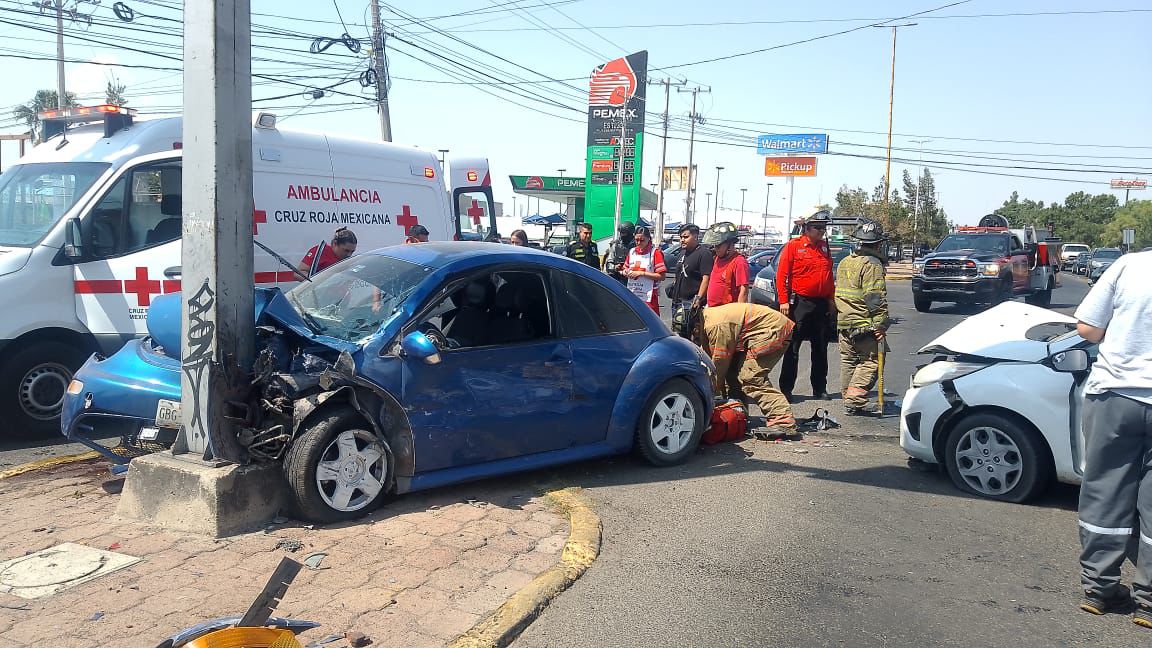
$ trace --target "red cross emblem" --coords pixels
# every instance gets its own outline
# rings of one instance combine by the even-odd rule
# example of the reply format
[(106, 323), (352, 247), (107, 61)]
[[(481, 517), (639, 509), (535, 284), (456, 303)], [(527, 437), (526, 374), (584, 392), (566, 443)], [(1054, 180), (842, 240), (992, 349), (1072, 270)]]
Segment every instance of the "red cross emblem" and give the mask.
[(261, 224), (267, 223), (267, 218), (266, 211), (262, 210), (256, 210), (254, 207), (253, 216), (253, 229), (252, 231), (253, 235), (258, 234), (258, 226)]
[(160, 294), (162, 287), (161, 281), (157, 280), (150, 280), (148, 276), (148, 269), (145, 267), (137, 267), (135, 280), (124, 280), (124, 294), (136, 294), (139, 307), (150, 306), (150, 298), (151, 294)]
[(396, 218), (396, 223), (404, 228), (405, 235), (408, 235), (411, 227), (415, 225), (419, 224), (418, 216), (412, 214), (410, 205), (402, 205), (402, 215)]
[(470, 217), (471, 215), (474, 224), (479, 225), (481, 222), (481, 217), (485, 215), (485, 211), (484, 208), (480, 207), (477, 200), (472, 200), (472, 205), (466, 212)]

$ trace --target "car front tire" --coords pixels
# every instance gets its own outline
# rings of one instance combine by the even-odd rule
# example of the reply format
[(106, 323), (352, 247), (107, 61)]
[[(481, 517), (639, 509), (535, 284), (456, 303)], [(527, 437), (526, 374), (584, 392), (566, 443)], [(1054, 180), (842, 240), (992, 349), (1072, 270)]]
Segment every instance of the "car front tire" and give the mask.
[(1031, 500), (1049, 487), (1053, 470), (1052, 461), (1042, 441), (1030, 430), (1011, 418), (996, 413), (979, 413), (964, 417), (953, 426), (946, 443), (944, 460), (947, 472), (956, 486), (965, 492), (996, 500), (1019, 503)]
[(35, 342), (15, 352), (0, 362), (0, 386), (4, 392), (0, 396), (0, 414), (7, 423), (8, 434), (15, 436), (47, 436), (60, 433), (60, 415), (65, 393), (75, 371), (84, 361), (85, 353), (65, 342)]
[(917, 312), (926, 313), (930, 311), (933, 303), (931, 299), (924, 298), (919, 296), (914, 296), (914, 305)]
[(668, 381), (659, 387), (648, 400), (643, 409), (637, 427), (634, 445), (638, 453), (649, 463), (656, 466), (668, 466), (682, 463), (698, 448), (705, 424), (705, 411), (700, 396), (692, 385), (684, 379), (677, 378)]
[(377, 508), (392, 489), (394, 461), (389, 445), (373, 433), (359, 414), (349, 406), (328, 411), (318, 419), (307, 423), (290, 447), (284, 459), (283, 469), (297, 513), (305, 520), (318, 523), (330, 523), (358, 518)]

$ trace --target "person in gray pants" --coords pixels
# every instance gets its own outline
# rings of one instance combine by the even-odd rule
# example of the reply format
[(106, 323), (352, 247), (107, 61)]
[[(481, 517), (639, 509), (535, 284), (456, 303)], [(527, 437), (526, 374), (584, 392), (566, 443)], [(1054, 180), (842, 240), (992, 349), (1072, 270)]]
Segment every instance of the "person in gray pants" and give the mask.
[[(1088, 378), (1083, 416), (1085, 468), (1079, 503), (1082, 581), (1085, 594), (1079, 608), (1094, 615), (1127, 610), (1135, 604), (1132, 621), (1152, 630), (1152, 325), (1152, 281), (1152, 252), (1124, 255), (1107, 270), (1076, 311), (1078, 333), (1090, 342), (1099, 343), (1099, 355)], [(1131, 592), (1120, 582), (1121, 566), (1126, 557), (1137, 565)]]

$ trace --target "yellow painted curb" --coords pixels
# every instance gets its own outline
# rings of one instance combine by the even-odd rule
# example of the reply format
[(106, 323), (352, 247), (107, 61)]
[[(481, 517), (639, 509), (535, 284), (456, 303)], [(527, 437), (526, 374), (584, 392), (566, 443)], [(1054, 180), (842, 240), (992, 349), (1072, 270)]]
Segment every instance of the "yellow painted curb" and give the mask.
[(40, 460), (19, 465), (0, 472), (0, 480), (31, 472), (48, 468), (100, 458), (101, 456), (98, 452), (92, 451), (84, 453), (47, 458)]
[(551, 601), (580, 577), (597, 558), (600, 550), (602, 528), (600, 519), (577, 487), (546, 493), (547, 499), (569, 517), (570, 532), (559, 561), (511, 597), (498, 609), (449, 644), (449, 648), (500, 648), (508, 645), (535, 620)]

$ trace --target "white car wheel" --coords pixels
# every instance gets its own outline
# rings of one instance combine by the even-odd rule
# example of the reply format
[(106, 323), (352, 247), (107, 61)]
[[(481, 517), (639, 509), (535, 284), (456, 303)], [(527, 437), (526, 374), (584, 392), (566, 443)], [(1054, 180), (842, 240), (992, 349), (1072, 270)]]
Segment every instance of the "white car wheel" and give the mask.
[(1011, 418), (994, 413), (979, 413), (962, 418), (953, 427), (945, 446), (945, 464), (950, 477), (960, 489), (988, 498), (1021, 503), (1034, 497), (1047, 487), (1051, 480), (1052, 460), (1046, 448), (1033, 432)]
[(673, 379), (658, 388), (646, 405), (638, 422), (636, 445), (638, 450), (646, 460), (655, 465), (670, 465), (681, 462), (697, 448), (704, 429), (704, 410), (700, 397), (690, 383), (681, 379)]

